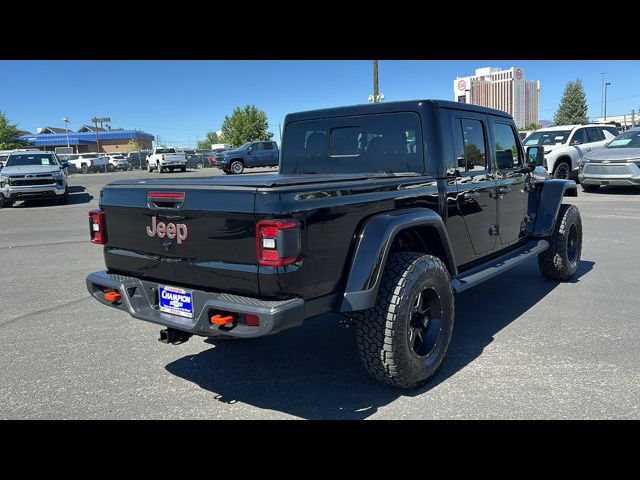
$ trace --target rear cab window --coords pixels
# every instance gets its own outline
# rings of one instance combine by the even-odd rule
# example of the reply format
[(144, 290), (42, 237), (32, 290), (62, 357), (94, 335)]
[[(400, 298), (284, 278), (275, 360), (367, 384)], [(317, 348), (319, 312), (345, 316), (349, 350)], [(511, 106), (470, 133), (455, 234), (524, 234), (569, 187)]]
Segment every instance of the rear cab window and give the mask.
[(290, 174), (317, 173), (424, 173), (424, 161), (422, 135), (419, 115), (413, 112), (398, 112), (289, 122), (285, 128), (281, 172)]

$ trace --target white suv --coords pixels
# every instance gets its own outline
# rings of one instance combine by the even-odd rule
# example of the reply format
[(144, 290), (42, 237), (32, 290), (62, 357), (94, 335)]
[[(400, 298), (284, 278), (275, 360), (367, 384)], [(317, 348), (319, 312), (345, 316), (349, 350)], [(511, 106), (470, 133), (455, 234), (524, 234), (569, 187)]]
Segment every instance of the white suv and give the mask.
[(523, 142), (525, 147), (539, 145), (544, 146), (545, 159), (548, 172), (555, 178), (570, 178), (577, 179), (578, 169), (582, 157), (587, 153), (601, 148), (618, 135), (618, 131), (613, 125), (591, 124), (584, 125), (570, 125), (549, 127), (537, 130), (529, 135)]

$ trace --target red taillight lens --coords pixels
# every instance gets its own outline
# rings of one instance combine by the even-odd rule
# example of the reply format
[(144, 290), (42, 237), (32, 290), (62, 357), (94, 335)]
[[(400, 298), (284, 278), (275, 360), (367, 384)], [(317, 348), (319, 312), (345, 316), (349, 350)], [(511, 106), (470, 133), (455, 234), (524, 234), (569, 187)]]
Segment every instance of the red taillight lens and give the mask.
[(106, 244), (106, 230), (105, 217), (104, 212), (99, 209), (95, 209), (88, 213), (89, 217), (90, 231), (90, 241), (95, 244)]
[(298, 222), (289, 220), (264, 220), (257, 223), (256, 228), (256, 236), (257, 256), (258, 264), (268, 266), (280, 266), (292, 263), (298, 260), (300, 256), (301, 243), (300, 238), (300, 230)]

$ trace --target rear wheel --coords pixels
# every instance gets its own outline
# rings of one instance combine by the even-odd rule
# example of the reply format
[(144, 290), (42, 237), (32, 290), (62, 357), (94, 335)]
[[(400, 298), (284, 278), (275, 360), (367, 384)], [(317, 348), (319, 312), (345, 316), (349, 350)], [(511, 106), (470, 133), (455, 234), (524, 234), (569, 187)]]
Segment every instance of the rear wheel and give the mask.
[(538, 260), (540, 271), (546, 277), (553, 280), (566, 281), (575, 275), (581, 257), (582, 237), (582, 230), (581, 217), (578, 209), (574, 205), (566, 204), (561, 204), (553, 234), (547, 238), (550, 244), (549, 249), (539, 255)]
[(108, 164), (107, 167), (108, 172), (114, 172), (116, 169), (114, 165), (110, 164)]
[(173, 173), (174, 171), (174, 167), (170, 167), (168, 168), (170, 173)]
[(202, 169), (203, 167), (203, 163), (197, 163), (197, 169)]
[(385, 267), (376, 304), (373, 308), (357, 313), (357, 344), (360, 357), (368, 373), (378, 381), (402, 388), (415, 388), (427, 382), (435, 373), (444, 359), (452, 334), (454, 322), (454, 297), (447, 268), (438, 257), (414, 252), (403, 252), (390, 255)]
[(88, 166), (86, 164), (82, 164), (81, 167), (81, 171), (83, 174), (87, 174), (89, 170)]
[(564, 161), (559, 161), (561, 162), (558, 162), (555, 168), (553, 173), (553, 177), (557, 179), (569, 179), (570, 175), (570, 167), (568, 163)]
[(591, 185), (581, 184), (583, 191), (588, 192), (593, 192), (597, 191), (600, 187), (599, 185)]

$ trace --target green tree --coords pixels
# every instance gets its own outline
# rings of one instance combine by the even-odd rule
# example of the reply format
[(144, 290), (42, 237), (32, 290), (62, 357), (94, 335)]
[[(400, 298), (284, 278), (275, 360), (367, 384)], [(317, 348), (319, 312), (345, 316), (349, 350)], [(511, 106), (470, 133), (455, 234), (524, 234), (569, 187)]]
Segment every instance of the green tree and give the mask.
[(210, 149), (212, 144), (223, 143), (221, 135), (220, 138), (215, 131), (209, 131), (206, 135), (205, 139), (197, 142), (197, 149)]
[(519, 131), (532, 131), (537, 130), (542, 128), (542, 124), (532, 123), (523, 128), (520, 128)]
[(225, 141), (231, 144), (235, 147), (239, 146), (247, 142), (272, 139), (273, 133), (267, 131), (268, 125), (266, 113), (260, 110), (254, 105), (248, 105), (243, 108), (236, 107), (231, 116), (225, 116), (221, 129)]
[(134, 139), (130, 139), (127, 145), (128, 150), (129, 152), (133, 152), (142, 150), (142, 148), (140, 144)]
[(570, 81), (566, 84), (560, 104), (558, 109), (554, 116), (554, 125), (564, 125), (588, 123), (586, 96), (581, 80), (577, 79), (576, 81)]
[(3, 111), (0, 111), (0, 150), (8, 150), (16, 148), (26, 147), (30, 143), (18, 139), (21, 133), (16, 124), (11, 124)]

